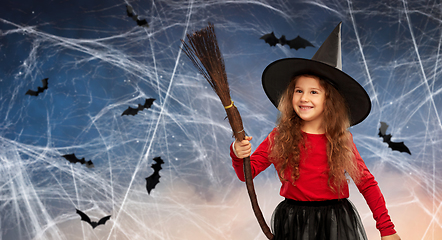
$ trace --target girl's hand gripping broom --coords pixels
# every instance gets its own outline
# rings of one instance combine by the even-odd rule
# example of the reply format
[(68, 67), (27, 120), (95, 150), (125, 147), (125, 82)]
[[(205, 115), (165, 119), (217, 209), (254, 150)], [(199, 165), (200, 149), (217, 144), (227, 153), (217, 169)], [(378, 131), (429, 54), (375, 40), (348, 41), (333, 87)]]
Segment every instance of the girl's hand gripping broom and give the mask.
[[(188, 57), (199, 71), (209, 83), (220, 99), (226, 111), (229, 122), (233, 131), (234, 137), (239, 141), (245, 140), (245, 133), (243, 129), (242, 119), (236, 107), (230, 97), (230, 92), (226, 74), (224, 61), (217, 42), (213, 24), (209, 23), (208, 27), (202, 29), (191, 34), (187, 34), (188, 44), (185, 41), (181, 40), (183, 44), (183, 50)], [(243, 160), (246, 184), (253, 210), (262, 230), (269, 240), (274, 237), (266, 223), (257, 202), (251, 171), (250, 158), (248, 157)]]

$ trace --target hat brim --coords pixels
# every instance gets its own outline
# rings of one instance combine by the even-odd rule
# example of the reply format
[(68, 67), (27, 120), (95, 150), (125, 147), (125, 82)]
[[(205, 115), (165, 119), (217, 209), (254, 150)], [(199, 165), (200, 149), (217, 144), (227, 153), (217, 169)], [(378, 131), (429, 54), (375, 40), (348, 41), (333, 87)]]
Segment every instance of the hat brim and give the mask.
[(286, 58), (275, 61), (267, 66), (262, 75), (262, 84), (266, 94), (275, 107), (278, 107), (278, 103), (281, 96), (293, 78), (298, 75), (305, 74), (313, 74), (326, 80), (339, 91), (342, 96), (346, 99), (350, 112), (350, 122), (351, 126), (355, 125), (363, 121), (368, 115), (371, 109), (371, 102), (369, 96), (361, 85), (351, 77), (342, 71), (325, 63), (309, 59), (297, 58)]

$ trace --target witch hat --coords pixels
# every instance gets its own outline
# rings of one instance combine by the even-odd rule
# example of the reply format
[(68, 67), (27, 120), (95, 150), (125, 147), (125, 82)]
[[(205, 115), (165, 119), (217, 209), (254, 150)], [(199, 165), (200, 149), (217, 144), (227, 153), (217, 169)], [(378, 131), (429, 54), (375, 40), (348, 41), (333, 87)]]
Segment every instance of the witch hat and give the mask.
[(265, 69), (262, 75), (262, 82), (265, 93), (273, 104), (277, 107), (280, 97), (295, 76), (303, 74), (313, 74), (325, 80), (338, 90), (343, 97), (345, 98), (350, 111), (350, 124), (353, 126), (363, 121), (368, 115), (371, 109), (371, 102), (369, 96), (361, 85), (350, 76), (342, 71), (341, 42), (341, 27), (342, 23), (339, 23), (311, 59), (297, 58), (287, 58), (278, 60), (268, 65)]

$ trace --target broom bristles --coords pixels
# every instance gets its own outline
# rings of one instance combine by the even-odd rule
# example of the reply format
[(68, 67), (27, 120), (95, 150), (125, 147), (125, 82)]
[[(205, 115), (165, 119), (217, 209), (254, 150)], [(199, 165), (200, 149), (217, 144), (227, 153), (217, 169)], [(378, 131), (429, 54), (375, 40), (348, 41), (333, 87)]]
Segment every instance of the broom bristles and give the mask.
[(229, 88), (226, 74), (224, 61), (218, 45), (213, 24), (209, 23), (207, 27), (195, 32), (192, 34), (187, 34), (189, 44), (188, 44), (182, 40), (184, 53), (188, 56), (191, 61), (198, 70), (209, 83), (212, 88), (219, 97), (223, 105), (227, 106), (231, 104)]

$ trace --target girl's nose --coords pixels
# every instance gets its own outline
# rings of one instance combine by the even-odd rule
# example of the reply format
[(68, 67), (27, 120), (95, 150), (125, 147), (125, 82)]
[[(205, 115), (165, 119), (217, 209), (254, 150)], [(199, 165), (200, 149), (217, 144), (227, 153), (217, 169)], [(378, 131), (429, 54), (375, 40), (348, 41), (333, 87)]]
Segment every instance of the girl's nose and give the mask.
[(303, 102), (308, 102), (308, 98), (306, 93), (303, 93), (301, 96), (300, 100)]

